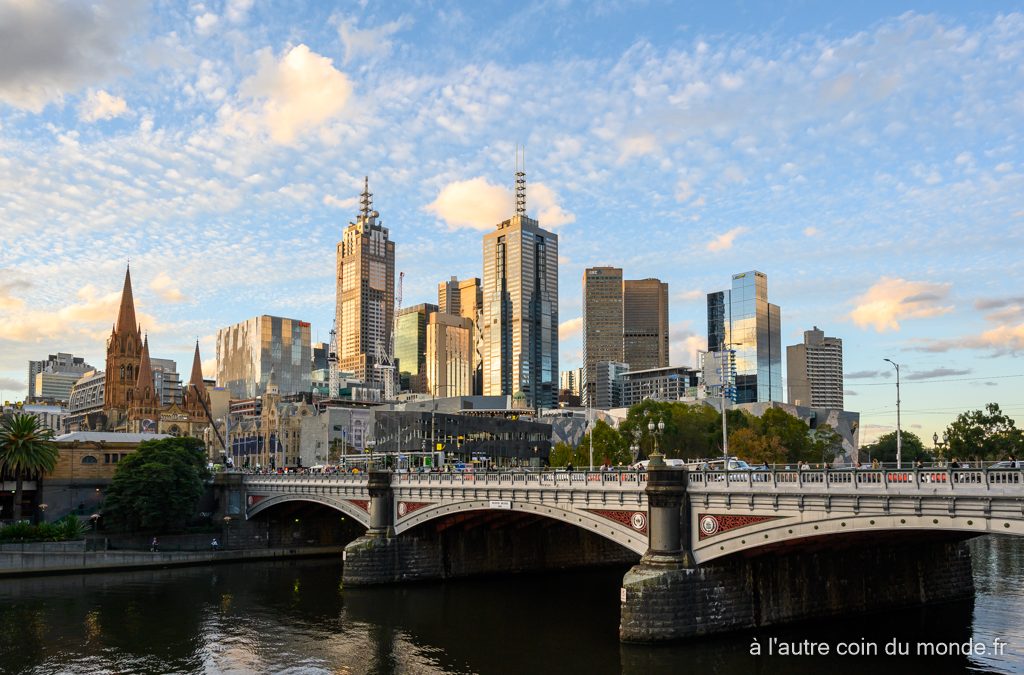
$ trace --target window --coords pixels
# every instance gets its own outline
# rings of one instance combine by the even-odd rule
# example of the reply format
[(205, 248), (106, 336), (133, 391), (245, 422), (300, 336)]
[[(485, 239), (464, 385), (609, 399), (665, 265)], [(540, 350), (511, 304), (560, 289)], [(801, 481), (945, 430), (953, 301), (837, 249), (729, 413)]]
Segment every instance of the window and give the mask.
[(86, 455), (81, 458), (81, 464), (85, 465), (86, 464), (97, 464), (97, 457), (90, 455)]

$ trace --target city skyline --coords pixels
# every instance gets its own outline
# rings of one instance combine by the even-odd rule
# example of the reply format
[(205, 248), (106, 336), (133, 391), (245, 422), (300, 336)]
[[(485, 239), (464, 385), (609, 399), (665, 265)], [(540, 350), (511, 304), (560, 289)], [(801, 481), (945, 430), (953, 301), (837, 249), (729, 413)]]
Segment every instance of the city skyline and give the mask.
[[(661, 279), (670, 285), (671, 365), (695, 365), (693, 352), (706, 343), (704, 298), (732, 274), (756, 268), (772, 277), (771, 300), (782, 308), (782, 344), (794, 344), (813, 324), (844, 341), (846, 408), (862, 412), (862, 442), (895, 427), (894, 359), (903, 367), (903, 428), (929, 440), (960, 412), (995, 400), (1019, 422), (1024, 416), (1019, 355), (1024, 348), (1024, 297), (1005, 281), (1020, 272), (1024, 184), (1017, 137), (1024, 16), (1001, 13), (1010, 3), (991, 3), (982, 10), (930, 4), (929, 13), (813, 7), (782, 19), (765, 4), (728, 15), (698, 8), (683, 16), (667, 5), (581, 12), (537, 5), (507, 17), (455, 12), (443, 18), (396, 7), (327, 13), (315, 6), (283, 18), (259, 3), (229, 2), (159, 14), (131, 8), (133, 21), (108, 21), (103, 12), (61, 6), (49, 14), (26, 8), (1, 10), (26, 36), (45, 31), (84, 58), (52, 58), (31, 67), (12, 57), (0, 77), (0, 215), (12, 244), (0, 252), (0, 389), (9, 400), (24, 396), (26, 361), (65, 351), (100, 364), (127, 259), (132, 259), (141, 328), (159, 338), (160, 355), (188, 364), (197, 336), (211, 377), (216, 329), (263, 313), (311, 321), (314, 339), (327, 341), (334, 310), (334, 246), (357, 207), (363, 176), (368, 174), (396, 246), (396, 271), (406, 272), (405, 305), (432, 301), (442, 280), (479, 276), (481, 236), (513, 213), (513, 145), (527, 143), (528, 214), (559, 236), (560, 368), (580, 366), (581, 275), (586, 266), (615, 265)], [(0, 57), (24, 48), (16, 41), (0, 48)], [(295, 97), (299, 80), (316, 88)], [(523, 46), (510, 39), (527, 28)]]

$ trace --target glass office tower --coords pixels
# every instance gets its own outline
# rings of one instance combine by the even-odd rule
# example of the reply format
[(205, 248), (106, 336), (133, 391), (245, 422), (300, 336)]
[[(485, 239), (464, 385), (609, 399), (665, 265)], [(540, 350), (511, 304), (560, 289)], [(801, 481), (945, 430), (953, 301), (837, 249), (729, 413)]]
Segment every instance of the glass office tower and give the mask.
[(735, 403), (776, 401), (784, 402), (782, 390), (780, 310), (778, 306), (767, 302), (767, 277), (763, 272), (752, 271), (733, 275), (731, 289), (707, 294), (708, 318), (708, 352), (732, 351), (735, 370)]
[(267, 315), (262, 315), (219, 330), (217, 334), (217, 385), (228, 389), (231, 397), (237, 399), (252, 398), (265, 393), (272, 370), (281, 395), (310, 392), (312, 387), (310, 367), (311, 355), (310, 324), (304, 321)]

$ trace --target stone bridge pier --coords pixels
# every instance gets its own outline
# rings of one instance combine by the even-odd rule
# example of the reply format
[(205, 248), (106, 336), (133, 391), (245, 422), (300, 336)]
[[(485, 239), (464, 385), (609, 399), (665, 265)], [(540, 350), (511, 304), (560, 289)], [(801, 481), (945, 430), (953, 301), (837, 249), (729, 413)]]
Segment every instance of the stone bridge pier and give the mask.
[(679, 640), (729, 631), (754, 629), (794, 621), (883, 610), (972, 597), (974, 592), (969, 553), (961, 535), (944, 536), (917, 532), (868, 540), (854, 536), (844, 540), (834, 534), (818, 543), (797, 541), (778, 548), (767, 547), (724, 557), (697, 566), (691, 545), (697, 520), (687, 487), (687, 470), (658, 465), (653, 458), (648, 469), (647, 491), (650, 514), (650, 550), (625, 575), (621, 589), (620, 640), (645, 643)]

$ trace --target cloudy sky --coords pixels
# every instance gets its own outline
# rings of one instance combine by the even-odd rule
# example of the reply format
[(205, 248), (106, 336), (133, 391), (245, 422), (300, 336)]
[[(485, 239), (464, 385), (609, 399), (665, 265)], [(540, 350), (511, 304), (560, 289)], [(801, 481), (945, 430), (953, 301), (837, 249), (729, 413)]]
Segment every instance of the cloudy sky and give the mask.
[(25, 395), (27, 360), (69, 350), (100, 367), (127, 260), (131, 261), (140, 316), (155, 355), (188, 363), (191, 343), (198, 337), (211, 375), (216, 329), (264, 312), (307, 320), (325, 342), (334, 310), (334, 245), (354, 213), (364, 174), (397, 248), (407, 304), (435, 300), (438, 280), (481, 275), (481, 235), (510, 213), (514, 147), (526, 144), (528, 212), (560, 235), (561, 368), (580, 364), (580, 280), (585, 266), (623, 266), (627, 278), (658, 277), (670, 283), (673, 364), (691, 364), (706, 341), (705, 293), (728, 287), (733, 273), (756, 269), (768, 274), (770, 300), (782, 307), (783, 341), (795, 344), (813, 324), (844, 340), (848, 408), (861, 411), (865, 440), (895, 427), (895, 393), (889, 357), (902, 364), (904, 427), (928, 438), (960, 412), (995, 400), (1019, 419), (1024, 415), (1024, 14), (1020, 3), (906, 3), (734, 2), (684, 4), (667, 2), (341, 3), (241, 0), (198, 2), (0, 0), (0, 389), (8, 400)]

